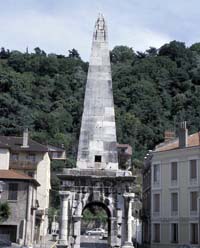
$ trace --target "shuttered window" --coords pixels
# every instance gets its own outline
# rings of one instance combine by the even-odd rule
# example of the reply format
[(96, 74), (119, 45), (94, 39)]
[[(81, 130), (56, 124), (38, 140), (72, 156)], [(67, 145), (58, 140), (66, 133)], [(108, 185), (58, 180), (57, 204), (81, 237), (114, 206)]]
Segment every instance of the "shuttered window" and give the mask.
[(198, 197), (197, 191), (193, 191), (195, 192), (190, 192), (190, 210), (193, 211), (197, 211), (197, 195)]
[(178, 169), (177, 162), (172, 162), (171, 165), (171, 180), (173, 181), (177, 181), (178, 175)]
[(178, 223), (172, 223), (171, 226), (171, 243), (178, 243)]
[(154, 212), (158, 212), (156, 213), (160, 212), (160, 194), (154, 194)]
[(177, 212), (178, 210), (178, 193), (171, 193), (171, 208), (172, 212)]
[(156, 223), (155, 225), (154, 223), (154, 237), (153, 241), (156, 243), (159, 243), (160, 241), (160, 224)]
[(197, 178), (197, 161), (195, 160), (190, 160), (190, 179), (194, 179), (193, 180)]
[(155, 164), (153, 167), (153, 178), (154, 184), (156, 184), (160, 183), (160, 165), (159, 164)]
[(198, 244), (198, 223), (191, 223), (190, 226), (190, 240), (191, 244)]
[(9, 186), (8, 196), (8, 200), (17, 200), (18, 186), (18, 184), (16, 183), (10, 183)]

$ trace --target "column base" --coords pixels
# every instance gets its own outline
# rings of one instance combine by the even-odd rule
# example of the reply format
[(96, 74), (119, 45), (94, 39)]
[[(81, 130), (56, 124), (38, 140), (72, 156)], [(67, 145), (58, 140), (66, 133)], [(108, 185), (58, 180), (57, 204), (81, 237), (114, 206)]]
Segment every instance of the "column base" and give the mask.
[(59, 240), (57, 244), (56, 245), (57, 248), (67, 248), (68, 246), (68, 242), (65, 240)]
[(126, 241), (122, 247), (123, 248), (134, 248), (133, 244), (131, 243), (133, 242), (130, 242)]

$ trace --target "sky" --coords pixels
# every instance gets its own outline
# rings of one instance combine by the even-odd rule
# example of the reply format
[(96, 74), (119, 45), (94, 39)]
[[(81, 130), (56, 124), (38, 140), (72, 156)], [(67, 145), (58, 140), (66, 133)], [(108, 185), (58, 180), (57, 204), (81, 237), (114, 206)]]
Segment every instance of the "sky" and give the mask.
[(200, 30), (199, 26), (200, 20), (200, 0), (0, 0), (1, 11), (0, 20), (0, 47), (4, 47), (11, 50), (18, 50), (24, 52), (27, 46), (31, 53), (35, 47), (39, 47), (47, 53), (52, 53), (68, 55), (68, 50), (75, 48), (79, 53), (83, 60), (88, 61), (90, 55), (92, 36), (95, 21), (98, 17), (98, 13), (103, 13), (108, 26), (109, 44), (110, 49), (117, 45), (125, 45), (133, 48), (134, 51), (144, 51), (150, 47), (154, 47), (159, 48), (164, 44), (174, 40), (185, 42), (187, 46), (200, 41)]

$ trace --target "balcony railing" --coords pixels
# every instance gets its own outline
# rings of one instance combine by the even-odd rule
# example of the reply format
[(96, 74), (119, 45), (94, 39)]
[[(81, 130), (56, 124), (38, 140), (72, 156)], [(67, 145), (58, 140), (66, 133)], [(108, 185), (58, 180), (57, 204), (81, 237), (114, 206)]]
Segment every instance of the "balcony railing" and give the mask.
[(10, 169), (27, 170), (36, 170), (37, 168), (37, 163), (36, 161), (26, 160), (10, 160)]

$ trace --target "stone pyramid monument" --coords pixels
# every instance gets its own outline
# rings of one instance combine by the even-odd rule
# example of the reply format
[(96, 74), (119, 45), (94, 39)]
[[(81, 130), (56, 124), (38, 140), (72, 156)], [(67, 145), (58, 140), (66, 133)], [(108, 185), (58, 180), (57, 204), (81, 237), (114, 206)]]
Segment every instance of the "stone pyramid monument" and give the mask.
[(118, 170), (118, 165), (117, 150), (115, 117), (112, 87), (111, 69), (108, 42), (107, 25), (102, 15), (100, 14), (96, 22), (93, 35), (92, 48), (87, 79), (85, 94), (84, 107), (79, 143), (77, 163), (77, 168), (84, 169), (101, 169)]
[(132, 239), (132, 208), (135, 197), (134, 190), (135, 182), (135, 178), (129, 170), (119, 170), (118, 165), (118, 160), (115, 119), (113, 98), (111, 72), (110, 59), (108, 45), (108, 36), (106, 23), (103, 16), (100, 14), (95, 24), (92, 45), (92, 49), (89, 66), (85, 95), (84, 106), (80, 136), (76, 168), (68, 169), (64, 169), (62, 173), (57, 175), (61, 182), (61, 189), (60, 193), (61, 205), (61, 214), (59, 240), (57, 246), (60, 248), (72, 248), (89, 247), (83, 243), (81, 232), (81, 224), (84, 210), (96, 206), (105, 210), (107, 217), (108, 235), (106, 247), (113, 248), (133, 248)]

